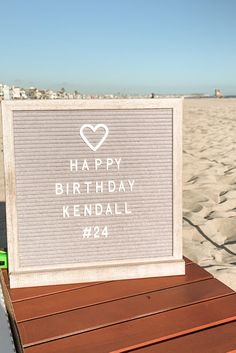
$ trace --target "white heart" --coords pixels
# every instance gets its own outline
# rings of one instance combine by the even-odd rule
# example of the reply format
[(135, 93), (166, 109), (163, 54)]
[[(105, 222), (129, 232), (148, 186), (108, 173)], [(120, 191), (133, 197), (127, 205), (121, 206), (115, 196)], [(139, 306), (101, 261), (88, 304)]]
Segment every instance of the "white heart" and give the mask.
[[(94, 126), (90, 124), (85, 124), (81, 126), (80, 131), (80, 135), (84, 142), (95, 152), (99, 149), (106, 139), (108, 135), (109, 131), (108, 127), (104, 124), (98, 124)], [(99, 129), (101, 128), (105, 130), (104, 134), (101, 139), (95, 146), (91, 144), (91, 143), (85, 135), (84, 133), (84, 129), (85, 129), (87, 128), (91, 129), (94, 133)]]

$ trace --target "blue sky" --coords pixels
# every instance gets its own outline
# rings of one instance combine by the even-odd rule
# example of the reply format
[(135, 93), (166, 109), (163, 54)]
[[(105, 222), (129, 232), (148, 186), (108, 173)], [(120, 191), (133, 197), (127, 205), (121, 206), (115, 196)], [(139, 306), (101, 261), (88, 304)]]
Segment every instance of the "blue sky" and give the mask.
[(225, 94), (236, 94), (236, 0), (230, 0), (110, 0), (36, 0), (0, 0), (1, 21), (0, 64), (0, 82), (24, 86), (38, 86), (42, 88), (59, 88), (64, 87), (69, 90), (77, 89), (85, 93), (114, 93), (118, 92), (141, 93), (182, 93), (201, 92), (212, 93), (215, 87), (220, 87)]

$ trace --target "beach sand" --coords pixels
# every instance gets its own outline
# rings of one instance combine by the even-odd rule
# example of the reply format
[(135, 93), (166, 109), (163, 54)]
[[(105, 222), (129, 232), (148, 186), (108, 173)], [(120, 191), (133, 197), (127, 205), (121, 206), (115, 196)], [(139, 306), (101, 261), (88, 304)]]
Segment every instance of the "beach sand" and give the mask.
[(183, 229), (184, 247), (184, 254), (210, 272), (217, 278), (232, 288), (236, 291), (236, 99), (206, 99), (190, 100), (186, 99), (184, 103), (183, 146), (183, 209), (184, 225)]
[[(236, 290), (236, 99), (186, 99), (184, 103), (183, 144), (183, 212), (184, 220), (183, 227), (184, 255), (188, 257), (210, 272), (217, 278), (229, 286)], [(4, 235), (4, 204), (5, 200), (2, 143), (2, 134), (0, 130), (0, 232)], [(2, 236), (0, 240), (0, 247), (5, 244)]]

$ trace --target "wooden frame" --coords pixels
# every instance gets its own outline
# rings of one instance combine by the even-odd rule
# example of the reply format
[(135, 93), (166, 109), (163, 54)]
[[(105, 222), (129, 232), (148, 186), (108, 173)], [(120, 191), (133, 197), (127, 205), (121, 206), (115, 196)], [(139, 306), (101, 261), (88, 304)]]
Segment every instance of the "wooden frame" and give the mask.
[[(140, 99), (118, 100), (96, 100), (42, 101), (2, 101), (2, 108), (4, 155), (6, 198), (7, 224), (8, 241), (9, 269), (11, 287), (20, 287), (89, 281), (108, 280), (139, 277), (146, 277), (170, 275), (179, 275), (185, 272), (184, 262), (182, 258), (182, 99)], [(105, 109), (145, 109), (148, 108), (173, 109), (173, 256), (162, 258), (152, 258), (140, 260), (128, 260), (110, 261), (95, 263), (80, 264), (54, 265), (49, 269), (43, 266), (28, 268), (20, 268), (18, 258), (17, 218), (16, 199), (16, 184), (14, 150), (14, 139), (13, 116), (14, 111), (52, 110)]]

